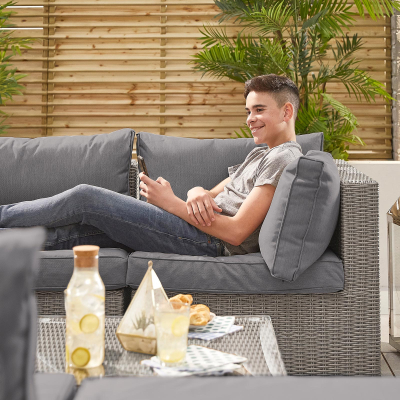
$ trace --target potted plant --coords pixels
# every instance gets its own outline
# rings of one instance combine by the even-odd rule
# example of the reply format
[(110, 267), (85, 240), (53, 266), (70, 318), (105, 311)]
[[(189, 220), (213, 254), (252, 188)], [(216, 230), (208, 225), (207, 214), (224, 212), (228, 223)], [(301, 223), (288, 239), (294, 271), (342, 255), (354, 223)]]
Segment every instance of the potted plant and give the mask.
[[(17, 54), (21, 54), (20, 48), (29, 48), (28, 44), (34, 41), (34, 39), (13, 37), (13, 31), (8, 28), (13, 28), (13, 25), (7, 22), (11, 15), (16, 13), (7, 9), (7, 8), (15, 5), (15, 1), (10, 1), (0, 6), (0, 106), (3, 105), (7, 101), (12, 100), (13, 95), (22, 95), (23, 86), (18, 83), (19, 80), (26, 76), (26, 74), (16, 74), (17, 70), (16, 68), (12, 68), (11, 58)], [(9, 126), (4, 124), (9, 115), (0, 109), (0, 134), (3, 134)]]
[[(324, 131), (324, 150), (330, 152), (334, 158), (348, 160), (348, 143), (365, 145), (362, 139), (352, 133), (358, 125), (356, 117), (349, 109), (327, 92), (327, 83), (334, 81), (339, 82), (359, 101), (375, 102), (375, 96), (381, 96), (388, 101), (394, 100), (385, 90), (383, 84), (369, 76), (367, 72), (359, 68), (360, 61), (354, 55), (362, 46), (362, 41), (357, 34), (350, 36), (343, 33), (354, 23), (356, 14), (364, 17), (365, 11), (374, 19), (392, 14), (392, 7), (399, 11), (400, 3), (392, 0), (354, 0), (358, 13), (350, 11), (351, 5), (345, 0), (334, 1), (328, 0), (214, 0), (221, 12), (216, 16), (220, 23), (232, 19), (244, 28), (234, 37), (229, 37), (223, 27), (205, 25), (201, 31), (204, 49), (194, 56), (194, 69), (218, 78), (226, 77), (242, 83), (255, 76), (271, 73), (288, 76), (297, 84), (300, 94), (300, 107), (295, 127), (298, 134)], [(237, 136), (252, 137), (246, 125)], [(333, 62), (328, 64), (326, 56), (329, 50), (333, 55)], [(337, 45), (332, 47), (332, 40)]]

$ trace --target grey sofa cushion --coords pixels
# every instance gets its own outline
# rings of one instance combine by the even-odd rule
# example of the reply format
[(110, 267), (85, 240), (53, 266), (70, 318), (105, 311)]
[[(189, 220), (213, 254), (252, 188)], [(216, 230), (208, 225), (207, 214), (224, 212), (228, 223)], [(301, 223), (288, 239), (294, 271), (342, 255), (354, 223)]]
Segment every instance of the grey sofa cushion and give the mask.
[(138, 287), (147, 270), (149, 260), (153, 260), (153, 266), (165, 290), (211, 293), (263, 294), (308, 293), (329, 293), (343, 290), (344, 284), (344, 274), (342, 261), (328, 248), (321, 257), (294, 282), (288, 282), (273, 278), (260, 252), (256, 253), (226, 257), (219, 257), (193, 256), (144, 252), (135, 252), (130, 254), (128, 261), (127, 284), (134, 289)]
[[(196, 186), (201, 186), (209, 190), (228, 177), (228, 167), (242, 163), (250, 151), (256, 147), (253, 139), (195, 139), (158, 135), (140, 131), (137, 135), (137, 154), (144, 158), (150, 177), (155, 180), (160, 176), (169, 181), (176, 196), (183, 200), (187, 199), (187, 191)], [(299, 135), (295, 138), (302, 148), (303, 154), (311, 150), (323, 150), (323, 132), (304, 135)], [(142, 195), (140, 200), (146, 200)]]
[(80, 184), (84, 183), (109, 189), (122, 194), (129, 194), (129, 173), (134, 135), (134, 131), (130, 129), (123, 129), (112, 133), (88, 136), (44, 137), (31, 139), (0, 137), (0, 180), (1, 184), (0, 199), (0, 204), (8, 204), (51, 196)]
[(273, 198), (270, 208), (262, 226), (259, 237), (260, 251), (273, 276), (287, 281), (295, 281), (300, 276), (323, 255), (330, 242), (338, 220), (340, 201), (340, 180), (337, 167), (330, 153), (316, 151), (309, 151), (306, 156), (302, 156), (288, 165), (282, 174)]
[[(64, 290), (67, 286), (72, 275), (74, 266), (74, 261), (73, 250), (56, 250), (52, 251), (40, 251), (40, 261), (39, 272), (36, 278), (35, 285), (35, 290), (58, 291)], [(122, 288), (126, 286), (126, 278), (128, 254), (126, 251), (121, 249), (101, 248), (99, 251), (99, 272), (107, 290), (113, 290)]]
[(45, 229), (38, 227), (26, 229), (9, 229), (0, 231), (0, 400), (36, 400), (33, 378), (36, 343), (36, 306), (32, 290), (34, 275), (38, 262), (38, 252), (45, 239)]
[(359, 398), (365, 400), (387, 399), (396, 398), (400, 390), (400, 380), (389, 377), (269, 377), (194, 377), (176, 378), (148, 377), (144, 378), (136, 377), (107, 377), (100, 380), (85, 380), (77, 394), (75, 400), (131, 400), (134, 392), (137, 399), (161, 400), (185, 400), (220, 399), (241, 400), (246, 399), (257, 400), (261, 399), (286, 400), (290, 399), (303, 400), (346, 400)]
[(36, 388), (37, 396), (37, 400), (73, 400), (76, 390), (76, 382), (75, 378), (72, 374), (50, 373), (37, 373), (33, 375)]

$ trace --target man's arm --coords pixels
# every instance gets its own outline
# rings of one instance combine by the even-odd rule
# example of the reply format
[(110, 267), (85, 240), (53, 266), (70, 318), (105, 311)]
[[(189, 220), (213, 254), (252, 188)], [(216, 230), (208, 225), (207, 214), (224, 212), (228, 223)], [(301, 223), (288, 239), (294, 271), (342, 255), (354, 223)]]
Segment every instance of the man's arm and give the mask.
[(269, 209), (276, 188), (268, 184), (253, 188), (235, 216), (231, 217), (218, 214), (214, 215), (215, 219), (211, 226), (201, 226), (192, 221), (187, 212), (186, 202), (177, 197), (173, 192), (171, 186), (168, 181), (160, 177), (155, 181), (141, 173), (139, 175), (141, 180), (140, 187), (141, 189), (140, 194), (146, 197), (148, 202), (157, 206), (177, 216), (206, 233), (214, 236), (236, 246), (240, 245), (263, 221)]
[(231, 180), (231, 178), (229, 177), (222, 181), (218, 184), (212, 189), (208, 191), (207, 189), (206, 192), (210, 194), (210, 196), (214, 198), (220, 193), (224, 190), (225, 185), (229, 183)]
[(269, 209), (275, 190), (274, 186), (267, 184), (261, 186), (255, 187), (243, 203), (236, 215), (232, 217), (215, 214), (215, 221), (213, 221), (211, 226), (207, 226), (195, 225), (188, 215), (185, 202), (177, 197), (173, 206), (168, 211), (177, 216), (183, 219), (200, 230), (225, 241), (235, 246), (240, 245), (250, 234), (254, 232), (263, 221)]
[(220, 212), (224, 211), (215, 203), (214, 198), (223, 191), (225, 186), (231, 179), (228, 177), (209, 191), (204, 189), (203, 187), (194, 187), (188, 191), (186, 203), (187, 212), (193, 224), (193, 221), (196, 225), (210, 226), (211, 222), (215, 220), (214, 211)]

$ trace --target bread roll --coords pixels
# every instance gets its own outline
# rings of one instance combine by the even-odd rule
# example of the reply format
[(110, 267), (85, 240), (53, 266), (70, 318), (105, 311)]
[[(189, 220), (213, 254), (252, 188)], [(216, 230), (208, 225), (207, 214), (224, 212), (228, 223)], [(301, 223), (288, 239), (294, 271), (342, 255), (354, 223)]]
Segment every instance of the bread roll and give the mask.
[(210, 320), (210, 310), (207, 306), (202, 304), (197, 304), (199, 305), (195, 305), (191, 306), (190, 315), (190, 323), (191, 325), (202, 326), (206, 325)]
[(193, 299), (191, 295), (189, 295), (179, 294), (169, 299), (169, 301), (178, 302), (180, 302), (191, 305), (193, 301)]

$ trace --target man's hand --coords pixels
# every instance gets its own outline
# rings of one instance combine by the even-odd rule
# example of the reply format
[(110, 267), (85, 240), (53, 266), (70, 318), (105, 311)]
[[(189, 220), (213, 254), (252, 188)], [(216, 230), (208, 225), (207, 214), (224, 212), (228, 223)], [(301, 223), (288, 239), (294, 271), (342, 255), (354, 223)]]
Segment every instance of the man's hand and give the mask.
[(146, 197), (148, 203), (152, 204), (161, 208), (167, 211), (171, 212), (172, 208), (176, 205), (176, 200), (178, 199), (175, 195), (171, 187), (170, 183), (163, 178), (159, 176), (156, 181), (153, 180), (141, 172), (139, 175), (141, 181), (139, 185), (140, 190), (140, 194)]
[(215, 221), (214, 213), (214, 209), (219, 212), (222, 212), (222, 209), (217, 206), (213, 197), (205, 190), (201, 187), (196, 187), (188, 191), (186, 204), (189, 217), (197, 226), (200, 222), (204, 227), (207, 223), (207, 226), (211, 226), (211, 221)]

